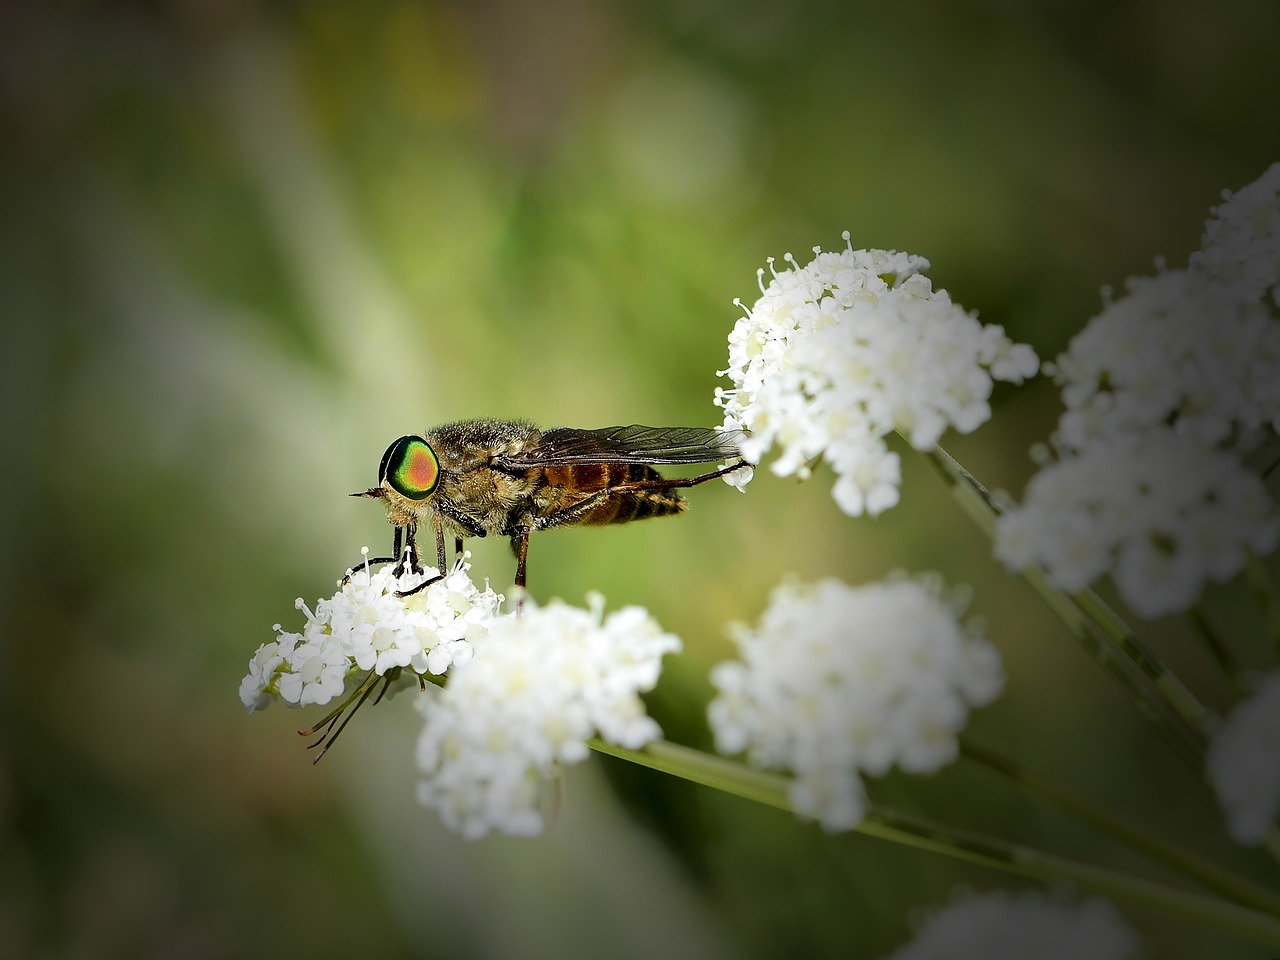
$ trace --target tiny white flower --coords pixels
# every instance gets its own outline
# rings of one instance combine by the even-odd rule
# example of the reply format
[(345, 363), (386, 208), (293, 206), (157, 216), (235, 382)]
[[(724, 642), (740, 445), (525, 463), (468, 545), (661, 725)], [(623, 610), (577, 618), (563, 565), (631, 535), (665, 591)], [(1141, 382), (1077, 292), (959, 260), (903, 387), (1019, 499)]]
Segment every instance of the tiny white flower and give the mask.
[(296, 634), (283, 634), (277, 624), (278, 639), (260, 645), (250, 660), (248, 672), (242, 681), (239, 693), (247, 712), (264, 709), (278, 693), (276, 682), (280, 671), (285, 665), (286, 658), (302, 637)]
[(924, 922), (912, 942), (891, 954), (886, 960), (1098, 960), (1127, 960), (1141, 955), (1141, 941), (1108, 900), (1092, 899), (1076, 904), (1031, 893), (1015, 896), (1003, 892), (964, 899), (932, 915)]
[(1248, 440), (1264, 426), (1280, 424), (1280, 328), (1261, 301), (1239, 302), (1228, 288), (1196, 270), (1171, 270), (1150, 278), (1130, 278), (1126, 295), (1110, 303), (1073, 338), (1067, 350), (1049, 367), (1061, 389), (1065, 408), (1054, 440), (1060, 450), (1079, 450), (1095, 437), (1131, 434), (1171, 424), (1177, 433), (1217, 446), (1238, 433), (1237, 440)]
[(974, 630), (961, 626), (962, 603), (934, 578), (898, 578), (854, 588), (830, 578), (808, 586), (790, 580), (775, 589), (757, 627), (733, 626), (730, 631), (742, 659), (716, 665), (710, 677), (718, 692), (708, 711), (718, 750), (726, 755), (745, 751), (752, 766), (790, 770), (794, 775), (789, 797), (794, 809), (831, 830), (848, 829), (860, 820), (866, 807), (860, 772), (882, 774), (895, 764), (910, 772), (930, 772), (955, 759), (958, 735), (971, 708), (991, 702), (1002, 690), (1003, 678), (998, 652)]
[(355, 569), (333, 596), (316, 602), (314, 612), (298, 601), (307, 618), (300, 635), (280, 632), (276, 640), (258, 647), (240, 689), (241, 700), (250, 711), (267, 706), (273, 698), (293, 707), (327, 703), (343, 694), (348, 677), (363, 671), (382, 677), (401, 669), (420, 675), (439, 675), (470, 656), (470, 644), (498, 614), (503, 598), (486, 585), (482, 590), (471, 581), (465, 559), (445, 577), (407, 597), (396, 596), (398, 591), (409, 591), (439, 574), (434, 568), (395, 576), (393, 567)]
[[(803, 267), (788, 254), (789, 269), (773, 272), (772, 280), (747, 315), (738, 321), (729, 337), (729, 364), (721, 374), (732, 380), (732, 388), (717, 388), (714, 402), (724, 410), (724, 427), (748, 431), (742, 454), (757, 464), (770, 449), (778, 450), (771, 468), (775, 474), (806, 477), (814, 460), (825, 459), (838, 475), (834, 495), (840, 509), (850, 515), (877, 514), (898, 502), (898, 462), (883, 438), (896, 429), (920, 450), (933, 446), (947, 428), (969, 433), (987, 420), (993, 379), (1019, 383), (1037, 372), (1038, 360), (1029, 346), (1013, 344), (999, 327), (982, 325), (921, 274), (929, 262), (913, 255), (881, 250), (853, 250), (846, 233), (847, 249), (834, 254), (815, 248), (814, 261)], [(731, 474), (726, 480), (742, 490), (751, 475)]]
[(1140, 616), (1155, 617), (1188, 610), (1209, 581), (1226, 582), (1242, 570), (1250, 553), (1269, 554), (1280, 541), (1280, 513), (1259, 478), (1246, 469), (1241, 457), (1280, 427), (1280, 323), (1276, 323), (1274, 294), (1280, 273), (1280, 167), (1279, 163), (1216, 210), (1206, 229), (1203, 252), (1193, 255), (1187, 269), (1160, 269), (1155, 277), (1130, 278), (1123, 296), (1106, 304), (1047, 370), (1061, 388), (1065, 408), (1052, 439), (1058, 460), (1046, 463), (1028, 486), (1021, 506), (1010, 509), (998, 522), (995, 553), (1013, 570), (1039, 565), (1062, 590), (1076, 592), (1109, 574), (1125, 602)]
[(281, 672), (277, 682), (280, 699), (287, 704), (301, 706), (325, 703), (343, 693), (347, 673), (352, 669), (351, 659), (342, 648), (342, 644), (331, 635), (312, 629), (305, 636), (304, 642), (298, 645), (287, 658), (287, 669)]
[(1242, 301), (1260, 301), (1270, 292), (1273, 304), (1280, 277), (1280, 163), (1275, 163), (1254, 182), (1233, 193), (1224, 193), (1225, 202), (1213, 210), (1213, 217), (1207, 222), (1201, 251), (1191, 258), (1192, 266), (1210, 275), (1233, 290)]
[(1207, 757), (1207, 773), (1226, 816), (1229, 833), (1240, 844), (1253, 846), (1261, 843), (1267, 831), (1280, 815), (1280, 671), (1268, 674), (1253, 695), (1236, 706), (1212, 738)]
[(838, 479), (833, 489), (833, 496), (842, 511), (851, 516), (866, 514), (875, 516), (896, 505), (900, 497), (901, 463), (898, 454), (889, 452), (879, 439), (866, 438), (860, 442), (852, 438), (829, 451), (828, 458), (836, 470)]
[(1165, 427), (1138, 434), (1098, 437), (1080, 449), (1044, 466), (1029, 482), (1021, 505), (1012, 507), (997, 521), (995, 555), (1014, 571), (1038, 565), (1060, 589), (1076, 593), (1109, 572), (1125, 602), (1140, 616), (1153, 617), (1184, 611), (1194, 604), (1208, 581), (1226, 581), (1244, 568), (1249, 552), (1266, 556), (1280, 541), (1280, 512), (1260, 480), (1229, 453), (1214, 449)]
[(662, 735), (656, 723), (646, 715), (640, 694), (656, 685), (663, 655), (680, 649), (679, 639), (662, 631), (650, 614), (635, 606), (604, 616), (602, 598), (594, 597), (588, 610), (555, 601), (540, 608), (527, 601), (521, 613), (490, 620), (484, 632), (471, 640), (469, 661), (454, 661), (445, 689), (427, 688), (418, 703), (425, 722), (418, 744), (419, 802), (439, 812), (446, 825), (471, 839), (494, 831), (522, 835), (541, 833), (544, 821), (538, 802), (543, 786), (566, 766), (585, 760), (592, 736), (635, 750)]

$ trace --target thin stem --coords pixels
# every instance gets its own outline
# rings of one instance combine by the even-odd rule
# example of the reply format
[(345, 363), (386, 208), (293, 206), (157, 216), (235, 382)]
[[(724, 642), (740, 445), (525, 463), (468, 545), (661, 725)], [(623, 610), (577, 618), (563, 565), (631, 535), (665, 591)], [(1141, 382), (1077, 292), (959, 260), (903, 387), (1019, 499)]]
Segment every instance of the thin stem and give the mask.
[(674, 776), (787, 812), (793, 812), (788, 795), (789, 780), (783, 776), (756, 770), (729, 759), (662, 740), (650, 743), (641, 751), (621, 747), (593, 737), (587, 744), (591, 749)]
[(371, 695), (378, 682), (385, 678), (377, 676), (371, 669), (368, 679), (357, 689), (362, 692), (360, 696), (351, 709), (331, 733), (311, 746), (320, 748), (312, 760), (313, 764), (318, 763), (321, 759), (334, 744), (351, 720)]
[(1230, 651), (1219, 637), (1208, 620), (1203, 608), (1197, 604), (1189, 612), (1189, 618), (1202, 644), (1237, 695), (1242, 691), (1242, 678), (1239, 665)]
[[(1195, 923), (1276, 949), (1280, 947), (1280, 920), (1253, 909), (1017, 845), (892, 811), (877, 805), (855, 829), (859, 833), (1044, 882), (1070, 882), (1081, 889), (1097, 892), (1123, 902)], [(637, 751), (608, 744), (597, 738), (588, 743), (593, 750), (782, 810), (791, 810), (787, 795), (787, 778), (760, 772), (726, 759), (661, 740)]]
[(1048, 883), (1066, 881), (1083, 890), (1088, 890), (1168, 916), (1197, 923), (1230, 935), (1264, 944), (1274, 949), (1280, 940), (1280, 920), (1249, 908), (1048, 854), (1028, 847), (993, 840), (951, 828), (940, 828), (930, 822), (877, 808), (858, 828), (859, 832)]
[[(1204, 731), (1212, 716), (1153, 651), (1143, 643), (1133, 630), (1090, 589), (1070, 595), (1054, 587), (1043, 570), (1033, 565), (1021, 571), (1021, 576), (1050, 608), (1094, 660), (1117, 680), (1175, 751), (1199, 777), (1203, 775), (1203, 758), (1207, 742)], [(983, 485), (946, 451), (937, 446), (923, 453), (949, 487), (961, 507), (988, 537), (994, 539), (997, 518), (1003, 510)]]
[(312, 736), (325, 727), (332, 724), (354, 701), (366, 694), (366, 686), (372, 684), (376, 675), (371, 669), (360, 682), (340, 704), (307, 729), (298, 731), (300, 736)]
[(1195, 726), (1191, 725), (1154, 683), (1101, 629), (1096, 622), (1086, 617), (1074, 599), (1053, 587), (1039, 568), (1031, 567), (1020, 572), (1023, 578), (1050, 608), (1091, 658), (1117, 681), (1129, 696), (1141, 714), (1153, 724), (1157, 732), (1189, 769), (1199, 777), (1203, 775), (1206, 739)]
[(1206, 887), (1231, 898), (1240, 904), (1280, 916), (1280, 897), (1268, 889), (1244, 879), (1212, 862), (1135, 826), (1128, 824), (1033, 774), (1019, 763), (962, 739), (961, 755), (1007, 777), (1016, 783), (1031, 790), (1075, 816), (1190, 877)]
[(1087, 589), (1069, 596), (1073, 603), (1083, 611), (1092, 623), (1096, 623), (1124, 652), (1160, 690), (1182, 719), (1192, 727), (1194, 740), (1202, 754), (1207, 744), (1206, 731), (1214, 726), (1217, 719), (1182, 682), (1154, 651), (1143, 642), (1128, 624), (1105, 603), (1094, 591)]

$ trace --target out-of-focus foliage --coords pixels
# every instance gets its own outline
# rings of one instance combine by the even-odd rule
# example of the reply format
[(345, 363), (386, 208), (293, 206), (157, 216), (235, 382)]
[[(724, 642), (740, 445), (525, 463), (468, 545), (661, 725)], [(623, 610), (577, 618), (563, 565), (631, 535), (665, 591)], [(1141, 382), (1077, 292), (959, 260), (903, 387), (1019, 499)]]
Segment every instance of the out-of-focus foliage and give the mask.
[[(1098, 288), (1194, 249), (1210, 204), (1276, 159), (1279, 7), (1264, 1), (1105, 3), (586, 2), (213, 4), (15, 4), (0, 12), (0, 271), (4, 463), (0, 530), (0, 954), (58, 957), (429, 956), (880, 956), (907, 937), (912, 910), (1001, 878), (854, 836), (831, 837), (782, 815), (597, 757), (567, 780), (558, 829), (538, 841), (461, 843), (412, 802), (415, 716), (404, 700), (367, 709), (316, 769), (292, 732), (316, 718), (277, 709), (246, 719), (235, 693), (249, 655), (301, 596), (323, 596), (363, 544), (390, 543), (377, 507), (343, 496), (368, 485), (388, 440), (448, 419), (488, 415), (567, 425), (717, 423), (711, 396), (738, 296), (751, 301), (764, 257), (842, 242), (923, 253), (954, 298), (1051, 357), (1099, 306)], [(1217, 822), (1209, 799), (1016, 581), (1007, 578), (925, 468), (908, 460), (902, 505), (875, 521), (839, 516), (826, 486), (761, 476), (744, 496), (718, 484), (691, 491), (692, 511), (680, 520), (536, 535), (529, 560), (534, 594), (641, 604), (686, 642), (652, 701), (670, 739), (706, 746), (707, 669), (730, 654), (722, 624), (758, 615), (766, 591), (788, 572), (863, 581), (902, 565), (970, 583), (1011, 674), (1007, 696), (977, 718), (975, 734), (1110, 807), (1178, 835), (1184, 823)], [(956, 767), (928, 780), (887, 779), (872, 794), (901, 806), (1085, 858), (1115, 853), (1077, 825), (1030, 808), (982, 772)], [(952, 448), (989, 483), (1021, 489), (1028, 445), (1048, 432), (1056, 398), (1044, 385), (1004, 394), (994, 422)], [(1265, 956), (1173, 923), (1132, 915), (1156, 955)], [(514, 565), (503, 544), (477, 544), (474, 570), (505, 589)], [(1182, 836), (1185, 843), (1232, 859), (1223, 836)], [(1183, 638), (1170, 628), (1164, 652), (1181, 663)], [(1193, 676), (1211, 702), (1226, 691)]]

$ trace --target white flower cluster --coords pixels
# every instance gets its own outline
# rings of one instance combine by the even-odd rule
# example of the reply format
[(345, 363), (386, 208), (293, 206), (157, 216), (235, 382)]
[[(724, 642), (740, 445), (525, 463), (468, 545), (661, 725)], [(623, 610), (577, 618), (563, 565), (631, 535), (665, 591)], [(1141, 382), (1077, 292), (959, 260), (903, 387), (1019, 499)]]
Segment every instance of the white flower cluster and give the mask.
[(522, 612), (493, 622), (467, 665), (455, 667), (445, 688), (427, 687), (418, 704), (426, 723), (417, 746), (420, 803), (439, 812), (447, 826), (472, 839), (494, 831), (528, 836), (541, 832), (544, 823), (538, 800), (543, 783), (588, 755), (587, 741), (595, 736), (633, 750), (662, 736), (658, 725), (647, 716), (639, 694), (656, 685), (663, 655), (680, 650), (679, 639), (663, 631), (646, 611), (634, 606), (603, 616), (603, 598), (594, 595), (588, 611), (556, 601), (539, 608), (527, 602)]
[(818, 819), (827, 830), (851, 829), (864, 815), (865, 799), (859, 771), (879, 776), (894, 764), (910, 772), (932, 772), (952, 760), (970, 708), (990, 703), (1003, 688), (1000, 656), (972, 624), (960, 625), (963, 603), (935, 578), (898, 578), (854, 588), (830, 578), (811, 586), (789, 581), (775, 589), (757, 628), (736, 625), (730, 629), (742, 659), (717, 665), (710, 676), (719, 693), (708, 709), (718, 751), (728, 755), (746, 750), (752, 766), (793, 771), (790, 800), (797, 813)]
[[(879, 250), (853, 250), (845, 231), (846, 250), (826, 253), (815, 247), (815, 259), (803, 268), (787, 253), (790, 268), (774, 273), (767, 289), (760, 270), (762, 296), (730, 333), (727, 375), (734, 386), (717, 389), (715, 402), (724, 409), (724, 427), (750, 432), (742, 452), (754, 464), (774, 445), (781, 451), (771, 468), (776, 474), (808, 476), (810, 462), (823, 457), (838, 475), (833, 494), (840, 508), (849, 515), (877, 514), (897, 504), (900, 464), (883, 439), (896, 429), (920, 450), (932, 447), (948, 427), (969, 433), (991, 417), (988, 402), (994, 379), (1018, 383), (1036, 373), (1039, 361), (1029, 346), (1013, 344), (999, 326), (983, 325), (933, 286), (923, 272), (929, 261), (903, 253)], [(725, 479), (740, 487), (751, 477), (743, 470)]]
[(1260, 480), (1246, 469), (1240, 456), (1267, 432), (1280, 429), (1280, 324), (1263, 294), (1280, 280), (1280, 164), (1230, 199), (1207, 225), (1204, 250), (1192, 257), (1190, 267), (1128, 281), (1126, 296), (1106, 305), (1047, 370), (1061, 387), (1065, 409), (1052, 440), (1056, 451), (1028, 486), (1022, 505), (1011, 508), (997, 525), (996, 553), (1012, 570), (1038, 563), (1060, 588), (1076, 592), (1108, 573), (1133, 612), (1149, 617), (1184, 611), (1197, 602), (1206, 582), (1228, 580), (1243, 568), (1249, 551), (1266, 555), (1280, 542), (1280, 515)]
[(1258, 845), (1280, 814), (1280, 670), (1268, 675), (1253, 695), (1236, 706), (1212, 739), (1207, 757), (1207, 771), (1220, 805), (1226, 814), (1229, 833), (1239, 844)]
[(470, 658), (473, 643), (494, 621), (504, 598), (486, 585), (481, 591), (468, 576), (469, 564), (464, 562), (442, 579), (407, 597), (398, 597), (395, 592), (410, 590), (439, 573), (433, 568), (396, 577), (390, 565), (373, 572), (367, 567), (356, 569), (333, 597), (318, 601), (314, 613), (299, 599), (296, 604), (308, 616), (301, 633), (283, 632), (277, 624), (277, 639), (260, 645), (240, 686), (240, 698), (249, 712), (267, 707), (275, 698), (290, 706), (322, 705), (345, 693), (348, 678), (371, 671), (380, 676), (397, 667), (422, 675), (438, 675)]
[(1013, 895), (996, 893), (961, 901), (931, 916), (922, 926), (913, 942), (893, 953), (887, 960), (1083, 960), (1124, 960), (1141, 955), (1141, 941), (1108, 900), (1090, 899), (1077, 905), (1035, 894)]
[(1208, 581), (1227, 581), (1244, 567), (1249, 553), (1268, 554), (1280, 540), (1280, 513), (1259, 478), (1247, 471), (1235, 457), (1166, 430), (1097, 439), (1080, 452), (1044, 466), (1029, 483), (1022, 504), (998, 518), (995, 554), (1013, 571), (1037, 564), (1061, 590), (1077, 593), (1105, 573), (1110, 573), (1123, 599), (1139, 616), (1155, 617), (1189, 609)]
[(1224, 192), (1225, 202), (1213, 210), (1214, 217), (1207, 222), (1201, 251), (1191, 256), (1191, 265), (1234, 290), (1242, 301), (1262, 300), (1269, 294), (1272, 302), (1280, 304), (1280, 163), (1275, 163), (1255, 181), (1235, 193)]
[(1093, 438), (1124, 435), (1171, 426), (1176, 432), (1215, 446), (1236, 435), (1248, 437), (1267, 425), (1280, 429), (1280, 325), (1262, 302), (1239, 302), (1225, 287), (1192, 270), (1163, 271), (1153, 278), (1130, 278), (1126, 296), (1111, 303), (1080, 332), (1053, 365), (1045, 365), (1061, 388), (1065, 408), (1054, 442), (1061, 451), (1081, 451)]

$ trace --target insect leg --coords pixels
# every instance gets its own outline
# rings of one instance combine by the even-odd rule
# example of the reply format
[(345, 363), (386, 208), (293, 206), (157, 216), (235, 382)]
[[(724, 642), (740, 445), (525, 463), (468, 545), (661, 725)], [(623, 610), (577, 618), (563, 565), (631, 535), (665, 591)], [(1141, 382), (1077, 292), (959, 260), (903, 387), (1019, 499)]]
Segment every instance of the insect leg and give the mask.
[[(408, 524), (405, 528), (406, 555), (408, 559), (408, 568), (410, 572), (419, 573), (423, 572), (416, 543), (416, 524)], [(403, 560), (396, 570), (397, 577), (405, 571)]]
[(484, 538), (487, 532), (483, 525), (472, 517), (464, 513), (451, 503), (447, 501), (438, 501), (435, 505), (436, 511), (445, 518), (449, 519), (455, 525), (465, 531), (467, 535)]
[[(534, 518), (533, 529), (540, 530), (551, 528), (574, 520), (580, 516), (587, 514), (605, 500), (616, 492), (625, 489), (621, 486), (600, 490), (569, 506), (549, 515)], [(514, 549), (516, 543), (514, 535), (512, 541)]]
[(391, 557), (369, 558), (362, 557), (355, 565), (348, 567), (344, 576), (340, 582), (340, 586), (345, 586), (357, 569), (367, 564), (371, 565), (375, 564), (392, 563), (396, 561), (397, 557)]
[(639, 490), (682, 488), (692, 487), (736, 471), (740, 469), (754, 466), (744, 461), (740, 461), (735, 464), (728, 465), (715, 471), (691, 478), (664, 479), (628, 482), (619, 484), (603, 492), (623, 492)]
[(395, 591), (395, 596), (402, 598), (414, 595), (427, 587), (444, 579), (444, 573), (438, 573), (436, 576), (429, 578), (412, 588), (403, 591), (399, 590)]
[(433, 513), (433, 520), (437, 546), (437, 568), (440, 573), (444, 573), (446, 566), (445, 539), (444, 539), (442, 517), (440, 511), (436, 510)]
[[(401, 598), (411, 596), (444, 578), (444, 542), (440, 514), (436, 511), (434, 518), (439, 564), (437, 575), (425, 580), (414, 587), (407, 590), (396, 590), (395, 595)], [(424, 569), (421, 565), (414, 537), (415, 525), (407, 527), (411, 557), (411, 571), (417, 573), (425, 573)]]
[[(396, 596), (401, 598), (410, 596), (443, 579), (445, 574), (445, 547), (441, 515), (439, 511), (434, 511), (433, 517), (437, 546), (438, 572), (436, 576), (425, 580), (416, 586), (407, 590), (396, 590)], [(413, 552), (414, 562), (413, 572), (425, 572), (419, 563), (415, 543)]]
[(459, 537), (455, 537), (455, 562), (461, 561), (464, 551), (464, 547), (463, 538)]
[[(405, 569), (406, 561), (406, 550), (411, 557), (414, 546), (413, 533), (410, 528), (395, 526), (394, 530), (393, 545), (396, 558), (396, 565), (392, 573), (398, 577), (402, 575)], [(405, 543), (402, 550), (402, 533)]]
[(568, 523), (588, 513), (612, 495), (643, 490), (654, 490), (692, 487), (750, 465), (743, 461), (693, 478), (664, 479), (627, 482), (600, 490), (574, 504), (548, 516), (536, 518), (534, 522), (534, 529), (540, 530)]
[(375, 564), (399, 562), (401, 546), (401, 527), (394, 527), (393, 545), (392, 556), (388, 557), (372, 558), (363, 557), (355, 564), (348, 567), (346, 573), (340, 582), (340, 586), (346, 586), (354, 572), (362, 566)]
[(517, 568), (515, 576), (515, 586), (521, 590), (526, 589), (526, 579), (528, 546), (531, 527), (522, 525), (516, 528), (511, 537), (511, 544), (517, 560)]

